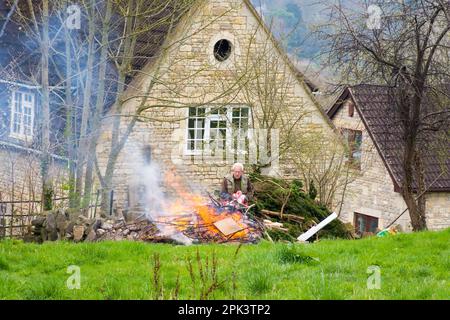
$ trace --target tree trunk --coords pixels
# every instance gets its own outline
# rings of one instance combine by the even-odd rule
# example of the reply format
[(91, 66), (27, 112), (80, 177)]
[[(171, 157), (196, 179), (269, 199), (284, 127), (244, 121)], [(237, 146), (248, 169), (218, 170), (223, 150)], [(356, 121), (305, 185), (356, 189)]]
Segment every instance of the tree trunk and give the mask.
[(91, 114), (90, 109), (92, 86), (92, 79), (95, 49), (94, 39), (95, 33), (94, 14), (95, 10), (93, 1), (90, 2), (91, 7), (88, 14), (90, 15), (89, 20), (88, 51), (88, 57), (86, 69), (86, 75), (83, 93), (83, 107), (81, 123), (79, 146), (78, 147), (77, 165), (76, 176), (76, 185), (77, 203), (83, 207), (86, 205), (85, 203), (79, 204), (83, 188), (83, 178), (82, 180), (85, 164), (87, 151), (88, 137), (88, 130), (89, 118)]
[(43, 22), (42, 26), (41, 57), (41, 76), (42, 96), (41, 100), (42, 104), (42, 138), (41, 145), (42, 143), (41, 165), (42, 187), (42, 192), (43, 210), (51, 210), (53, 206), (52, 200), (53, 196), (53, 183), (50, 171), (51, 158), (50, 153), (50, 117), (49, 84), (49, 5), (48, 0), (44, 0), (43, 3), (42, 22)]
[[(69, 207), (73, 208), (77, 207), (77, 201), (75, 185), (76, 177), (76, 165), (74, 161), (76, 154), (75, 146), (76, 134), (74, 123), (76, 120), (76, 116), (74, 113), (74, 106), (72, 96), (72, 74), (73, 76), (72, 67), (72, 53), (70, 37), (70, 32), (66, 26), (64, 31), (65, 33), (65, 43), (66, 65), (65, 93), (66, 113), (66, 121), (65, 134), (69, 163)], [(68, 1), (65, 2), (65, 8), (68, 4)]]
[(93, 176), (94, 162), (97, 143), (100, 134), (101, 126), (100, 120), (103, 109), (105, 94), (106, 69), (107, 65), (108, 44), (109, 28), (112, 11), (112, 5), (111, 1), (107, 1), (105, 19), (103, 23), (102, 30), (101, 49), (99, 65), (98, 83), (96, 103), (95, 112), (93, 116), (92, 126), (93, 130), (90, 137), (89, 146), (87, 154), (87, 158), (84, 191), (84, 203), (88, 203), (92, 191), (93, 183)]
[[(415, 199), (414, 186), (414, 162), (418, 156), (415, 147), (415, 139), (410, 132), (410, 134), (406, 138), (403, 167), (405, 176), (403, 181), (402, 188), (402, 194), (408, 208), (409, 213), (411, 220), (413, 231), (419, 231), (427, 229), (425, 217), (425, 208), (424, 201), (421, 196), (419, 199)], [(420, 194), (420, 190), (418, 190), (417, 194)]]

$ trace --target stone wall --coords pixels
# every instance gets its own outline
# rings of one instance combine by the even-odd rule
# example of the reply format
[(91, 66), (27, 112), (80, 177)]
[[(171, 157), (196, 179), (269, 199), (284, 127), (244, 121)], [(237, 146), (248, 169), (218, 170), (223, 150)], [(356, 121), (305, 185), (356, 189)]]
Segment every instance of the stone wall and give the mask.
[(443, 192), (441, 193), (433, 193), (428, 195), (426, 199), (427, 217), (427, 224), (430, 229), (434, 230), (438, 230), (448, 228), (450, 225), (450, 192)]

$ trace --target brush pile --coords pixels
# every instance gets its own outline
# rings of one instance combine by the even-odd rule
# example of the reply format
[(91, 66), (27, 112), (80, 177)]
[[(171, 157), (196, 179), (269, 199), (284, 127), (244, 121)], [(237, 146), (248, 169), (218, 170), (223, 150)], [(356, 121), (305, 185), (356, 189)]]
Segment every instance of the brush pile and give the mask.
[[(298, 180), (289, 181), (260, 175), (258, 173), (250, 175), (255, 191), (255, 216), (263, 220), (267, 233), (272, 240), (278, 240), (295, 241), (298, 236), (330, 215), (331, 211), (317, 202), (312, 197), (303, 190), (302, 182)], [(336, 219), (320, 231), (312, 240), (320, 238), (352, 238), (352, 227)]]

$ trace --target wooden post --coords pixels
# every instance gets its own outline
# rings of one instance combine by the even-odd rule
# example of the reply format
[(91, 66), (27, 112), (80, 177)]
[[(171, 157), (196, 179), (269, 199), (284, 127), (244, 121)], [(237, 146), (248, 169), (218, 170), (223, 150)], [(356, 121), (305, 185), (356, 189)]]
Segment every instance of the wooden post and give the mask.
[(4, 208), (4, 204), (1, 202), (2, 200), (2, 192), (0, 191), (0, 239), (4, 238), (5, 236), (5, 219), (4, 215), (6, 211), (6, 208)]
[(109, 211), (110, 214), (108, 215), (112, 216), (113, 206), (114, 196), (114, 192), (113, 188), (110, 192), (110, 211), (109, 209), (110, 213)]
[(0, 203), (0, 215), (1, 213), (0, 220), (0, 239), (1, 239), (5, 238), (6, 234), (6, 222), (5, 218), (6, 208), (6, 204), (2, 203)]
[(14, 223), (14, 204), (15, 203), (11, 202), (11, 206), (10, 221), (10, 238), (14, 237), (13, 236), (13, 231), (14, 227), (13, 229)]
[(98, 204), (98, 200), (100, 195), (100, 190), (98, 189), (96, 193), (96, 199), (94, 209), (94, 218), (96, 217), (96, 213)]

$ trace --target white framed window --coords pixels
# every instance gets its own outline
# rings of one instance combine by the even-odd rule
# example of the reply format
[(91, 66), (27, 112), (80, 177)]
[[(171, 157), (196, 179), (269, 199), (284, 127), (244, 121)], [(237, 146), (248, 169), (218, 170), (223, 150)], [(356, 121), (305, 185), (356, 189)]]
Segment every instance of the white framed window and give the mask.
[(16, 90), (12, 91), (11, 108), (11, 126), (10, 135), (11, 137), (23, 140), (31, 140), (33, 136), (33, 131), (35, 111), (35, 99), (34, 94), (29, 93)]
[(235, 153), (243, 154), (247, 154), (249, 139), (250, 115), (250, 107), (242, 105), (232, 105), (224, 107), (190, 107), (188, 111), (186, 144), (185, 153), (188, 155), (199, 155), (208, 152), (214, 157), (218, 151), (224, 154), (225, 150)]

